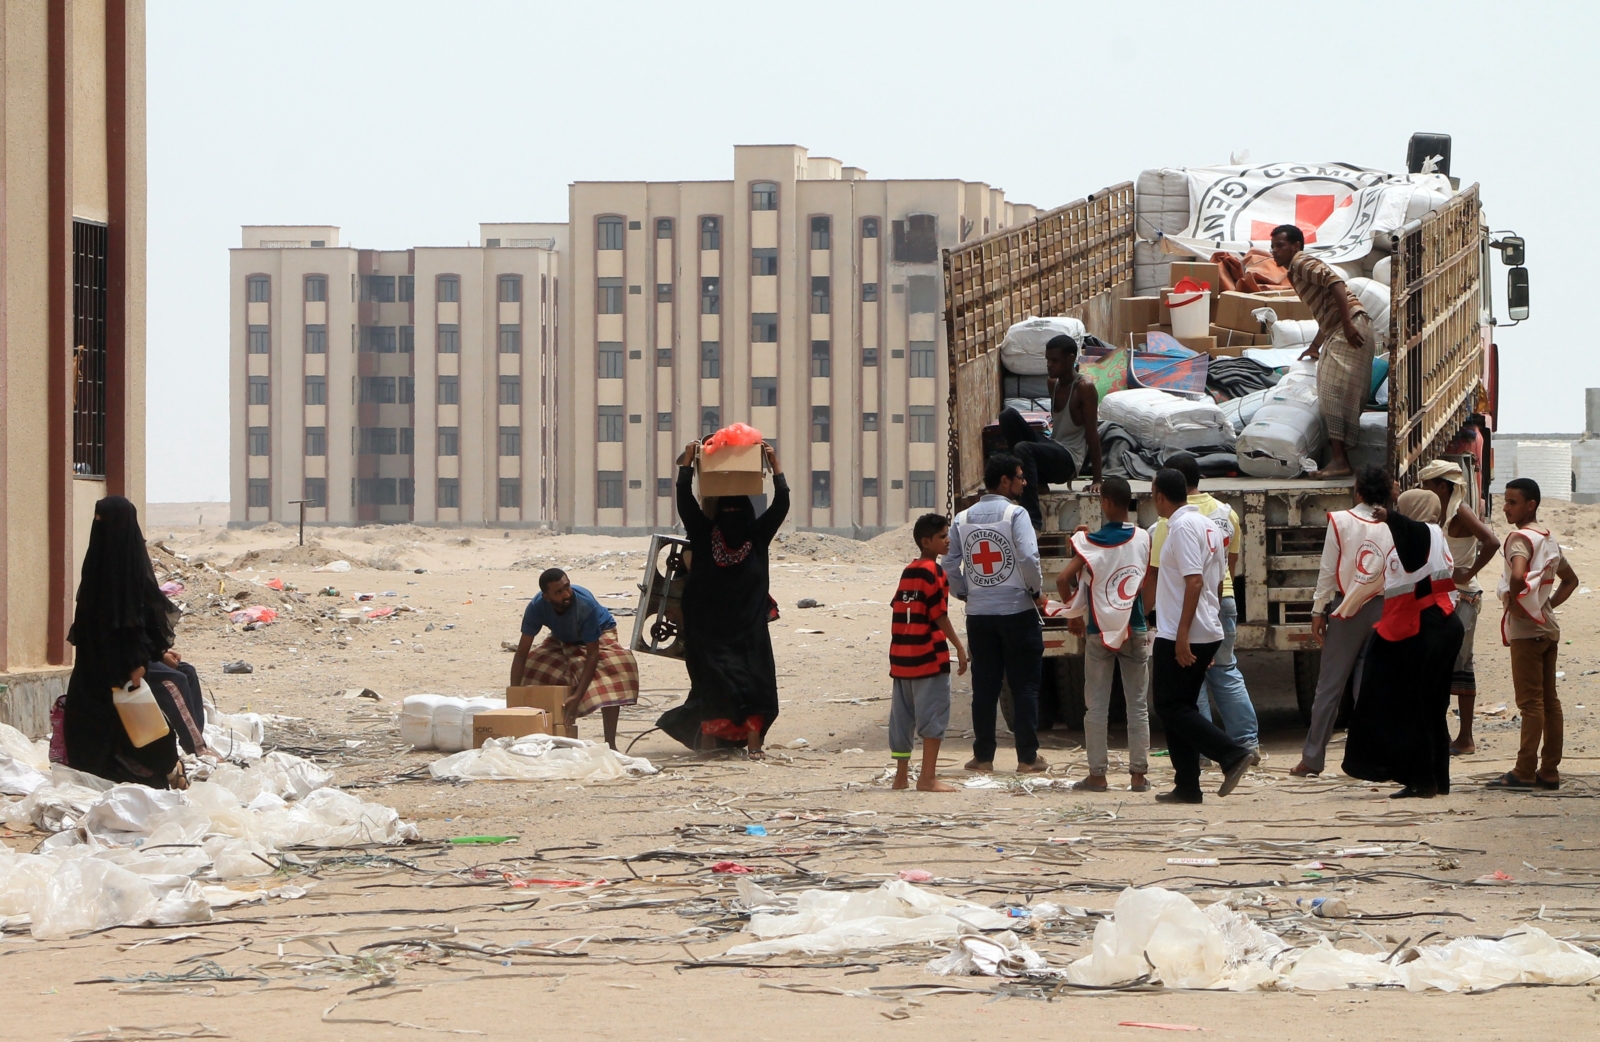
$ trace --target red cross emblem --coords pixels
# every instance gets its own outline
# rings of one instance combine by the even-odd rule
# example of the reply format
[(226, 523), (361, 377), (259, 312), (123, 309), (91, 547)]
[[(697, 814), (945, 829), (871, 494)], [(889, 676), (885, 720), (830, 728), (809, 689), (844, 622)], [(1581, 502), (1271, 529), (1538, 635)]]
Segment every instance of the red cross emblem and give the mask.
[(980, 567), (985, 575), (992, 575), (995, 571), (995, 566), (1004, 560), (1004, 555), (993, 548), (989, 540), (983, 540), (978, 543), (977, 551), (972, 556), (973, 564)]
[[(1296, 195), (1295, 200), (1295, 217), (1293, 224), (1303, 231), (1306, 246), (1317, 242), (1316, 232), (1332, 215), (1336, 208), (1344, 208), (1353, 205), (1354, 196), (1346, 196), (1345, 201), (1335, 204), (1335, 195)], [(1251, 241), (1269, 241), (1276, 224), (1252, 220)]]

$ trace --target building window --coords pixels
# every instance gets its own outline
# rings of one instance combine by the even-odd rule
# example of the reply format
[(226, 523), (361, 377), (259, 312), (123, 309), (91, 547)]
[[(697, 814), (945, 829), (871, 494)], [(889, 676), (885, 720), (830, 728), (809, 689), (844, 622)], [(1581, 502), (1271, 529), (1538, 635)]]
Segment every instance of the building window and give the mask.
[(642, 424), (642, 414), (629, 414), (628, 422), (631, 424)]
[(932, 509), (935, 505), (935, 484), (933, 471), (910, 471), (909, 475), (910, 487), (910, 507), (915, 508)]
[(304, 455), (314, 457), (321, 457), (326, 455), (326, 426), (315, 426), (305, 428), (305, 438)]
[(777, 378), (751, 378), (751, 399), (750, 403), (752, 407), (775, 407), (777, 403)]
[(673, 220), (666, 218), (661, 218), (656, 220), (656, 237), (659, 239), (673, 239)]
[(827, 216), (813, 216), (810, 220), (810, 248), (815, 251), (825, 251), (831, 249), (831, 219)]
[(776, 276), (778, 272), (777, 250), (773, 248), (752, 249), (752, 260), (751, 275), (756, 276)]
[(720, 218), (715, 216), (708, 216), (700, 218), (700, 248), (704, 251), (720, 251)]
[(437, 399), (437, 405), (459, 405), (459, 376), (442, 376), (438, 378)]
[(670, 303), (672, 299), (672, 285), (669, 283), (658, 283), (656, 286), (656, 299), (658, 303)]
[(459, 478), (439, 478), (437, 488), (437, 505), (441, 508), (459, 509)]
[(812, 341), (811, 348), (811, 376), (825, 378), (831, 376), (831, 345), (829, 341)]
[(891, 424), (904, 424), (904, 414), (891, 414)]
[(598, 376), (602, 379), (621, 379), (624, 375), (624, 348), (622, 342), (599, 342), (597, 356), (598, 364)]
[(521, 455), (521, 428), (516, 426), (501, 426), (498, 430), (498, 455), (502, 457), (516, 457)]
[(658, 497), (669, 498), (673, 495), (673, 488), (672, 479), (665, 477), (658, 477), (656, 480), (656, 494)]
[(701, 345), (700, 358), (700, 374), (703, 379), (716, 379), (720, 377), (720, 343), (715, 341), (703, 341)]
[(670, 432), (673, 428), (673, 414), (670, 412), (657, 412), (656, 427), (657, 431), (666, 432)]
[(498, 379), (498, 404), (515, 406), (521, 404), (521, 385), (520, 376), (512, 375), (500, 375)]
[(520, 354), (522, 343), (520, 324), (506, 324), (499, 327), (498, 341), (499, 345), (499, 352), (503, 354)]
[(437, 353), (448, 354), (458, 354), (460, 349), (460, 336), (458, 324), (441, 324), (437, 327), (436, 340)]
[(862, 415), (862, 430), (865, 432), (875, 432), (879, 430), (879, 413), (875, 412), (864, 412)]
[(616, 509), (624, 506), (624, 481), (622, 472), (614, 471), (598, 471), (597, 476), (597, 506), (602, 509)]
[(752, 327), (751, 342), (756, 343), (776, 343), (778, 339), (778, 328), (777, 315), (773, 313), (754, 313), (752, 317)]
[(622, 442), (624, 438), (624, 418), (622, 406), (599, 406), (597, 410), (598, 430), (598, 441), (603, 443), (610, 442)]
[(247, 489), (247, 505), (252, 508), (265, 508), (270, 506), (270, 482), (266, 479), (249, 479)]
[(624, 246), (624, 224), (620, 217), (599, 217), (597, 224), (597, 249), (602, 250), (622, 250)]
[(303, 484), (303, 498), (307, 507), (312, 508), (323, 508), (327, 507), (326, 478), (305, 478)]
[(357, 483), (357, 498), (360, 505), (395, 506), (399, 501), (397, 482), (395, 478), (361, 478)]
[(935, 376), (935, 346), (933, 341), (912, 341), (910, 345), (909, 368), (909, 375), (914, 378), (931, 378)]
[(934, 411), (933, 406), (911, 406), (908, 410), (910, 422), (909, 441), (913, 443), (931, 443), (935, 441)]
[(247, 301), (253, 303), (270, 301), (270, 278), (264, 275), (252, 275), (247, 278)]
[(811, 280), (811, 314), (829, 314), (831, 310), (831, 303), (830, 280), (828, 276), (813, 276)]
[(249, 325), (248, 330), (248, 353), (253, 354), (270, 354), (270, 327), (263, 325)]
[(396, 327), (388, 326), (370, 326), (361, 328), (361, 351), (371, 353), (396, 353), (398, 340)]
[(415, 399), (414, 390), (414, 377), (408, 376), (397, 377), (397, 400), (399, 404), (413, 404)]
[(831, 473), (827, 471), (813, 471), (811, 477), (811, 507), (816, 508), (827, 508), (831, 506)]
[(875, 477), (864, 477), (862, 481), (862, 498), (876, 498), (879, 494), (879, 479)]
[(778, 185), (771, 182), (754, 182), (751, 186), (751, 209), (758, 211), (772, 211), (778, 209)]
[(398, 277), (398, 298), (399, 302), (413, 302), (414, 298), (414, 276), (407, 274)]
[(398, 453), (402, 455), (414, 455), (414, 427), (400, 427), (398, 431)]
[(248, 384), (248, 405), (270, 405), (270, 379), (266, 377), (250, 377)]
[(599, 278), (598, 282), (597, 297), (598, 314), (623, 314), (624, 295), (623, 282), (622, 278)]
[(499, 248), (501, 245), (501, 238), (486, 238), (483, 244), (485, 248)]
[(702, 277), (701, 282), (701, 313), (713, 315), (720, 313), (720, 279), (716, 277)]
[(305, 278), (304, 286), (305, 300), (309, 302), (325, 302), (327, 298), (327, 277), (322, 275), (310, 275)]
[(875, 348), (867, 348), (862, 350), (862, 363), (863, 367), (877, 367), (879, 364), (879, 349)]
[(370, 302), (389, 303), (396, 302), (396, 278), (392, 275), (368, 275), (363, 278), (363, 299)]
[(673, 360), (673, 352), (671, 348), (658, 348), (656, 354), (656, 363), (658, 367), (671, 367)]
[(387, 455), (395, 455), (398, 442), (397, 429), (393, 427), (361, 427), (358, 452), (362, 454)]
[(875, 217), (864, 217), (861, 223), (861, 234), (862, 238), (875, 238), (879, 237), (879, 220)]
[(326, 378), (322, 376), (307, 376), (304, 382), (304, 405), (326, 405)]
[(459, 302), (460, 284), (458, 275), (440, 275), (437, 280), (436, 288), (437, 292), (436, 297), (438, 302)]
[(937, 219), (933, 214), (912, 214), (906, 221), (892, 221), (894, 261), (909, 263), (936, 263), (938, 258)]
[(522, 504), (522, 492), (520, 479), (512, 478), (500, 478), (498, 484), (498, 506), (503, 509), (520, 509)]
[(459, 456), (459, 428), (455, 426), (442, 426), (437, 429), (436, 443), (438, 456)]
[(828, 443), (831, 439), (831, 406), (812, 406), (811, 411), (811, 442), (816, 443)]
[(498, 298), (501, 303), (514, 302), (520, 302), (522, 298), (521, 292), (522, 280), (519, 275), (500, 275), (498, 279)]
[(909, 312), (920, 314), (940, 312), (940, 280), (934, 276), (924, 275), (912, 275), (907, 279), (909, 301), (908, 308)]
[(327, 329), (325, 324), (310, 324), (305, 327), (305, 337), (304, 346), (306, 354), (325, 354), (327, 350)]
[(270, 452), (270, 429), (266, 427), (249, 427), (248, 432), (248, 455), (253, 456), (268, 456)]
[(397, 402), (397, 382), (395, 377), (375, 376), (363, 376), (360, 383), (360, 401), (364, 403), (393, 404)]
[(700, 437), (709, 437), (721, 429), (720, 407), (708, 406), (701, 408)]
[(400, 353), (412, 353), (414, 349), (414, 337), (415, 327), (411, 325), (397, 326), (397, 348)]
[(879, 298), (879, 287), (877, 282), (862, 283), (862, 301), (865, 303), (869, 302), (874, 303), (878, 302)]

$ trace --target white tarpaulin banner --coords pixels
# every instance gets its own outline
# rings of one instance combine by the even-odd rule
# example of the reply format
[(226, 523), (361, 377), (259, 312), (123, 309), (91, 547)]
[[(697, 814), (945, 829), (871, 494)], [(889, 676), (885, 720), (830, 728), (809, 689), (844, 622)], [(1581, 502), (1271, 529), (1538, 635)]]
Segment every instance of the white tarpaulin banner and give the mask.
[(1182, 233), (1163, 238), (1163, 250), (1208, 256), (1217, 251), (1243, 252), (1253, 247), (1268, 248), (1272, 229), (1283, 224), (1297, 225), (1305, 235), (1307, 249), (1330, 264), (1358, 260), (1370, 253), (1374, 233), (1388, 233), (1447, 200), (1454, 193), (1447, 177), (1435, 174), (1400, 175), (1338, 163), (1318, 164), (1273, 164), (1192, 168), (1184, 170), (1189, 182), (1190, 224)]

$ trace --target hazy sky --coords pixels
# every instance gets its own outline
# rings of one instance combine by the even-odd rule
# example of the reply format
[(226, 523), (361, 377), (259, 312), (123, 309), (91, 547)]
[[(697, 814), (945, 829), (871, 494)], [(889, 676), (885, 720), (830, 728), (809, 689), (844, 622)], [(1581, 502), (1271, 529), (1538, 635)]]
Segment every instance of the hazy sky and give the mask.
[[(1596, 171), (1597, 9), (1583, 4), (1373, 3), (1246, 5), (1197, 3), (721, 3), (295, 2), (149, 1), (149, 500), (227, 499), (228, 254), (243, 224), (333, 223), (347, 245), (387, 249), (475, 242), (478, 221), (565, 220), (569, 181), (719, 179), (730, 177), (733, 143), (796, 143), (886, 178), (960, 177), (1004, 187), (1010, 199), (1052, 207), (1151, 167), (1220, 164), (1247, 148), (1253, 161), (1342, 161), (1402, 170), (1407, 137), (1419, 129), (1453, 134), (1453, 174), (1480, 183), (1492, 225), (1527, 237), (1534, 318), (1500, 334), (1502, 431), (1582, 430), (1584, 386), (1600, 384), (1593, 309), (1597, 265), (1578, 256), (1595, 231), (1587, 200)], [(1496, 262), (1496, 311), (1504, 317), (1504, 269)]]

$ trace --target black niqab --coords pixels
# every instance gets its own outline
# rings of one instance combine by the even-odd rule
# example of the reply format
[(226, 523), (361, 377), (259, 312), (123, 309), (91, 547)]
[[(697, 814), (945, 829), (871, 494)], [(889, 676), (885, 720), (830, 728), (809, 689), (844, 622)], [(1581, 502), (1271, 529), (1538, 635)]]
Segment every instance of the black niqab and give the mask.
[(81, 636), (125, 630), (146, 630), (152, 623), (171, 646), (172, 629), (168, 616), (176, 610), (159, 588), (133, 503), (121, 496), (109, 496), (97, 502), (87, 550), (82, 564), (73, 627), (69, 639), (79, 645)]
[(752, 527), (756, 517), (753, 504), (748, 496), (719, 497), (714, 525), (721, 531), (724, 544), (731, 550), (738, 550), (750, 541)]

